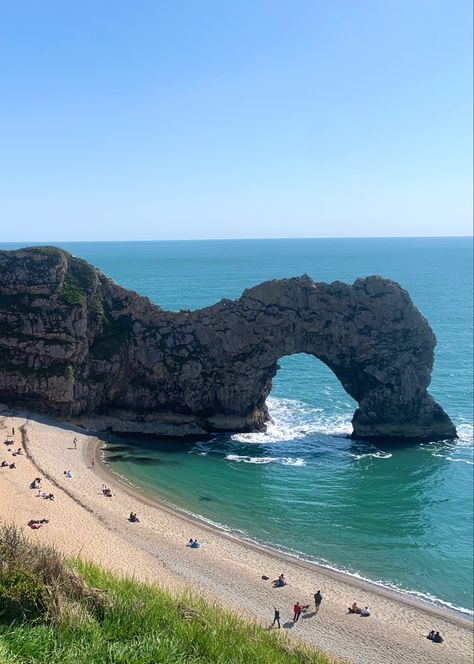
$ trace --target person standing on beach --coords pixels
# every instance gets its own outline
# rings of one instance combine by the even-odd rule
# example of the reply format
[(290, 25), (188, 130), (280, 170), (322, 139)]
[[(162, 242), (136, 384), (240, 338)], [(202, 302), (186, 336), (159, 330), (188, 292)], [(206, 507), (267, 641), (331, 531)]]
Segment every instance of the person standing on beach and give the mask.
[(323, 598), (320, 590), (319, 590), (314, 594), (315, 612), (317, 613), (319, 612), (320, 606)]
[(77, 440), (76, 436), (73, 440), (74, 448), (75, 449), (77, 449)]
[(294, 614), (293, 618), (293, 622), (297, 622), (298, 621), (301, 614), (302, 607), (301, 606), (299, 602), (296, 602), (294, 606), (293, 607)]
[(276, 623), (278, 626), (278, 628), (281, 628), (280, 621), (280, 612), (276, 607), (272, 607), (274, 608), (274, 618), (272, 623), (270, 626), (271, 629)]

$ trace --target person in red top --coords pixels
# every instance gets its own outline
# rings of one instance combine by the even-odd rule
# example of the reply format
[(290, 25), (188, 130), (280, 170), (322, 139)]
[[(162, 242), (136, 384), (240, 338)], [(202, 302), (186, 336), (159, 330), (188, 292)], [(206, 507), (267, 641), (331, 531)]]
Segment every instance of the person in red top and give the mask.
[(293, 618), (293, 622), (297, 622), (299, 619), (301, 612), (302, 608), (299, 602), (296, 602), (294, 606), (293, 607), (294, 614)]

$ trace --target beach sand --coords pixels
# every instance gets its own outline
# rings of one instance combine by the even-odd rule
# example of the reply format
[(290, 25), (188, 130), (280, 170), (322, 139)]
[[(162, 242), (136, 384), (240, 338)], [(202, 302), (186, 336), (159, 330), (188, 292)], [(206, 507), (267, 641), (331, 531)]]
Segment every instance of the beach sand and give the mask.
[[(273, 605), (281, 609), (282, 631), (320, 648), (331, 655), (356, 664), (429, 663), (472, 664), (473, 640), (472, 623), (460, 615), (318, 566), (300, 561), (234, 537), (156, 501), (109, 473), (100, 461), (100, 440), (71, 425), (24, 413), (3, 411), (0, 415), (0, 460), (15, 461), (17, 469), (0, 469), (0, 519), (5, 523), (16, 522), (34, 540), (57, 545), (67, 556), (77, 556), (100, 564), (114, 572), (149, 582), (155, 582), (173, 591), (190, 590), (267, 626), (273, 620)], [(296, 600), (313, 608), (313, 594), (320, 588), (324, 598), (318, 615), (308, 614), (293, 626), (291, 608)], [(42, 489), (55, 495), (54, 502), (40, 498), (28, 485), (37, 475), (43, 478)], [(355, 599), (360, 606), (370, 606), (370, 618), (347, 614), (347, 608)], [(11, 431), (15, 429), (13, 449), (24, 446), (25, 454), (13, 458), (3, 441)], [(442, 645), (433, 644), (424, 637), (430, 629), (439, 630), (446, 640)], [(50, 522), (37, 531), (31, 531), (26, 525), (31, 518), (47, 518)], [(271, 580), (283, 572), (289, 585), (280, 589), (271, 588)], [(196, 551), (185, 546), (191, 536), (203, 543)], [(113, 498), (106, 498), (100, 489), (104, 483), (112, 490)], [(128, 523), (130, 511), (138, 512), (140, 523)], [(72, 479), (65, 478), (63, 472), (71, 469)], [(77, 450), (72, 444), (77, 437)]]

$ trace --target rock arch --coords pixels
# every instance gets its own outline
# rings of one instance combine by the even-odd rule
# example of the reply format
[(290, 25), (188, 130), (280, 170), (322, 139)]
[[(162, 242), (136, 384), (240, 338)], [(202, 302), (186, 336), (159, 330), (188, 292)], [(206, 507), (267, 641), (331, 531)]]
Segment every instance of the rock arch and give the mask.
[(308, 276), (267, 282), (245, 291), (238, 300), (225, 300), (198, 311), (166, 312), (139, 295), (121, 288), (84, 261), (54, 248), (34, 248), (0, 253), (0, 399), (66, 417), (79, 417), (92, 427), (165, 435), (196, 435), (219, 430), (245, 431), (262, 430), (269, 415), (265, 404), (279, 360), (284, 354), (309, 353), (327, 365), (359, 405), (353, 416), (354, 437), (367, 440), (431, 440), (455, 437), (456, 431), (448, 416), (427, 392), (431, 376), (435, 338), (430, 326), (413, 304), (407, 292), (396, 283), (376, 276), (357, 280), (353, 285), (316, 283)]

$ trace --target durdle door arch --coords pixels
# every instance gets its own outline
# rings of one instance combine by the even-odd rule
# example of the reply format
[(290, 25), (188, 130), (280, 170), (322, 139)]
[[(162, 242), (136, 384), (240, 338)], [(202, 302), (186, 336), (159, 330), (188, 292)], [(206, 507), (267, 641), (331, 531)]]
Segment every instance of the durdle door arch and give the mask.
[(353, 285), (316, 283), (308, 276), (266, 282), (245, 291), (238, 300), (223, 300), (210, 307), (195, 311), (167, 312), (132, 291), (125, 290), (84, 261), (53, 247), (34, 248), (0, 253), (0, 400), (66, 418), (75, 418), (94, 428), (172, 436), (197, 436), (216, 431), (254, 431), (264, 429), (269, 416), (265, 403), (281, 356), (307, 352), (328, 365), (349, 395), (359, 403), (352, 420), (353, 437), (372, 441), (438, 440), (456, 437), (456, 431), (449, 417), (428, 393), (436, 339), (428, 323), (413, 304), (407, 292), (395, 283), (377, 276), (356, 280)]

